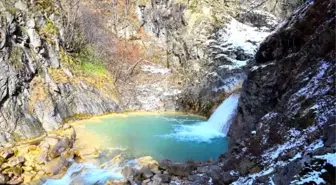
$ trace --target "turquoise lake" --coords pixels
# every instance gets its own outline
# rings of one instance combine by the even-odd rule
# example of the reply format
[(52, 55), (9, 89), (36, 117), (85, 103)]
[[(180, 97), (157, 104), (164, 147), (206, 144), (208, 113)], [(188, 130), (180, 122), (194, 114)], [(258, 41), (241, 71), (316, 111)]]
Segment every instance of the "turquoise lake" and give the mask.
[[(144, 156), (152, 156), (155, 160), (168, 159), (177, 162), (187, 161), (189, 159), (204, 161), (211, 159), (216, 159), (221, 154), (227, 150), (228, 139), (219, 132), (210, 127), (204, 118), (195, 116), (180, 114), (131, 114), (112, 115), (81, 121), (75, 126), (80, 136), (85, 138), (91, 142), (93, 146), (97, 145), (101, 148), (118, 148), (126, 150), (130, 158), (136, 158)], [(78, 140), (84, 140), (81, 138)]]

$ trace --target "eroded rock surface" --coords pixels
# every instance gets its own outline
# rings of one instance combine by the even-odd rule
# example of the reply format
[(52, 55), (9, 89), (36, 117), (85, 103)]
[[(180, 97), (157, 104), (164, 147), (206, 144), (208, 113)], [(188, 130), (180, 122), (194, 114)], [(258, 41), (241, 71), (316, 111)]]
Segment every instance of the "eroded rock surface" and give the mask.
[(46, 131), (51, 131), (60, 128), (65, 118), (80, 114), (103, 114), (108, 112), (117, 111), (119, 108), (116, 102), (116, 97), (112, 95), (113, 87), (106, 85), (102, 88), (94, 79), (97, 77), (82, 76), (84, 75), (74, 72), (69, 72), (75, 70), (68, 66), (67, 54), (61, 51), (64, 38), (62, 18), (53, 13), (49, 10), (39, 9), (40, 5), (39, 2), (13, 1), (0, 2), (1, 11), (0, 32), (0, 143), (4, 143), (22, 138), (33, 137), (41, 135)]

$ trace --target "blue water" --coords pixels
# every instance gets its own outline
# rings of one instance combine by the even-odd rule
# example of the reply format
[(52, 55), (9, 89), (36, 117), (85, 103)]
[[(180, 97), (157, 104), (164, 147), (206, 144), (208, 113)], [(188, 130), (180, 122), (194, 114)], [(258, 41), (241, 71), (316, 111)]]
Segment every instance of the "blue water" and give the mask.
[[(84, 143), (84, 147), (93, 147), (98, 148), (101, 152), (105, 149), (112, 149), (112, 151), (121, 151), (122, 154), (128, 156), (127, 165), (133, 164), (135, 158), (146, 156), (152, 156), (155, 160), (168, 159), (177, 162), (182, 162), (190, 159), (203, 161), (216, 158), (222, 153), (227, 150), (228, 140), (226, 136), (230, 126), (231, 121), (237, 110), (239, 94), (232, 94), (215, 111), (208, 121), (200, 117), (180, 114), (125, 114), (113, 115), (81, 121), (74, 125), (79, 136), (77, 146)], [(108, 165), (100, 166), (100, 164), (87, 162), (83, 163), (73, 163), (64, 176), (60, 179), (48, 179), (44, 185), (60, 185), (81, 184), (85, 185), (98, 184), (104, 184), (109, 179), (122, 179), (123, 177), (119, 172), (126, 163), (122, 164), (111, 159), (114, 155), (110, 156), (106, 155), (107, 161), (112, 161)], [(105, 158), (100, 155), (100, 159)]]
[(197, 127), (201, 124), (207, 124), (205, 119), (200, 117), (178, 114), (129, 114), (127, 116), (123, 115), (118, 115), (104, 116), (97, 121), (97, 119), (91, 122), (88, 120), (81, 124), (81, 129), (76, 129), (80, 132), (89, 132), (97, 135), (104, 144), (103, 147), (114, 148), (121, 148), (125, 149), (131, 158), (136, 158), (144, 156), (152, 156), (155, 160), (168, 159), (177, 162), (182, 162), (190, 159), (203, 161), (216, 158), (221, 154), (227, 150), (228, 139), (218, 132), (214, 133), (215, 132), (200, 128), (207, 134), (198, 136), (187, 133), (184, 136), (182, 129), (186, 126)]

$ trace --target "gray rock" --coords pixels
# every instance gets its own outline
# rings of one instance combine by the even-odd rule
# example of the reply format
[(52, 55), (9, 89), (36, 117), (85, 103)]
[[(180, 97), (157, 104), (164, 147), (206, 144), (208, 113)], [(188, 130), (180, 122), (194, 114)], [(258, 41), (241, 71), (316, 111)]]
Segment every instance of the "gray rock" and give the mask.
[(43, 168), (46, 173), (50, 175), (54, 175), (59, 174), (64, 167), (69, 167), (67, 166), (71, 163), (65, 159), (60, 157), (53, 159), (46, 164)]
[(22, 156), (17, 156), (19, 157), (11, 158), (10, 159), (8, 163), (10, 166), (15, 166), (19, 164), (23, 164), (25, 162), (25, 158)]
[(137, 174), (138, 173), (137, 170), (129, 166), (125, 166), (122, 171), (122, 175), (123, 175), (125, 179), (129, 180), (133, 180), (133, 179)]
[(168, 168), (168, 171), (169, 173), (177, 176), (186, 177), (191, 174), (192, 171), (196, 169), (196, 166), (195, 166), (191, 164), (175, 163), (171, 164)]
[(29, 37), (30, 43), (33, 47), (33, 48), (37, 48), (41, 47), (41, 41), (40, 37), (34, 28), (29, 28), (27, 31), (27, 33)]
[(8, 159), (13, 156), (14, 156), (14, 151), (12, 149), (8, 149), (4, 148), (6, 149), (2, 149), (0, 153), (0, 156), (4, 158), (4, 159)]
[(41, 154), (36, 158), (36, 162), (39, 164), (46, 164), (48, 161), (48, 154), (47, 153), (43, 153)]
[(0, 184), (6, 184), (7, 180), (6, 176), (2, 174), (0, 174)]
[(50, 157), (55, 158), (61, 156), (61, 154), (72, 146), (71, 140), (67, 137), (63, 138), (61, 138), (58, 142), (50, 151)]
[(324, 124), (323, 129), (323, 135), (324, 145), (329, 147), (336, 143), (336, 125), (334, 124), (335, 122), (335, 116), (331, 117), (330, 117), (326, 124)]
[(152, 173), (150, 168), (146, 167), (142, 167), (144, 168), (141, 168), (140, 172), (144, 178), (145, 177), (147, 179), (151, 178), (153, 175), (153, 173)]
[(46, 144), (50, 146), (55, 146), (59, 141), (60, 140), (54, 137), (47, 137), (45, 138), (44, 139), (42, 143), (41, 141), (41, 145), (46, 145)]
[(152, 179), (151, 185), (160, 185), (164, 183), (170, 183), (171, 179), (172, 178), (168, 175), (164, 174), (156, 174)]
[(20, 0), (21, 1), (19, 1), (14, 4), (15, 8), (16, 8), (22, 11), (28, 11), (28, 8), (26, 3)]

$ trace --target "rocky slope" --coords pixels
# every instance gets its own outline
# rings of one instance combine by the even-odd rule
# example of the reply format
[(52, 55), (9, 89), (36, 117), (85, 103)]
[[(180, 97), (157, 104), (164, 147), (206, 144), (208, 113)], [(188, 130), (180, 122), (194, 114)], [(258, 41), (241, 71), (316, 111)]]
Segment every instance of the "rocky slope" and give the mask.
[(67, 38), (65, 33), (66, 29), (63, 14), (63, 8), (61, 3), (52, 5), (52, 1), (0, 1), (0, 7), (1, 11), (0, 16), (0, 110), (0, 143), (16, 140), (22, 138), (37, 136), (60, 127), (65, 118), (80, 114), (101, 114), (118, 110), (113, 84), (108, 72), (96, 67), (97, 71), (91, 71), (92, 64), (90, 51), (70, 54), (66, 48)]

